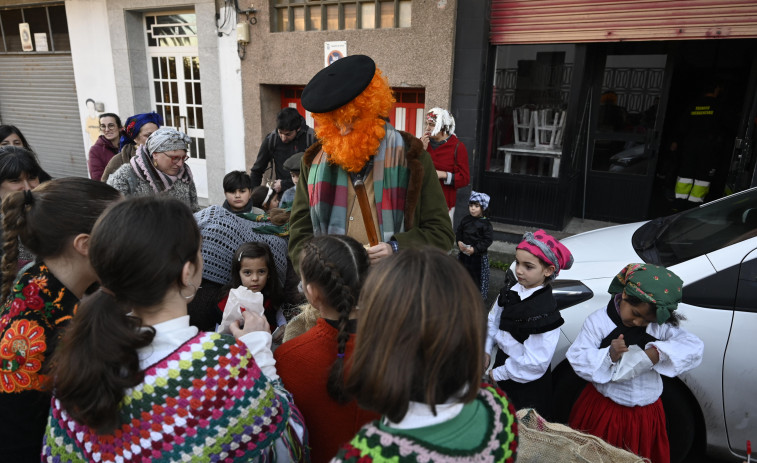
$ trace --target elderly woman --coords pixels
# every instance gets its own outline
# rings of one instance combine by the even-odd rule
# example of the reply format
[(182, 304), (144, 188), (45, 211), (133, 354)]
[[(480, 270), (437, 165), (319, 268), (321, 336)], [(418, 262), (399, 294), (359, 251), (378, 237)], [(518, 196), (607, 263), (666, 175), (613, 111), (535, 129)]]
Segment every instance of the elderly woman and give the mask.
[(187, 154), (191, 140), (186, 134), (170, 127), (164, 127), (156, 131), (148, 138), (144, 149), (140, 149), (128, 164), (122, 166), (113, 174), (109, 178), (107, 183), (117, 189), (126, 197), (139, 196), (164, 195), (176, 198), (188, 205), (194, 211), (199, 211), (196, 189), (190, 168), (185, 162), (188, 158)]
[(116, 171), (123, 165), (128, 163), (144, 145), (150, 135), (163, 125), (163, 119), (161, 115), (154, 112), (132, 115), (134, 116), (128, 117), (120, 133), (119, 146), (119, 151), (107, 164), (101, 176), (101, 181), (107, 181), (110, 175)]
[(454, 223), (454, 214), (457, 195), (457, 190), (468, 185), (470, 180), (468, 156), (466, 147), (455, 135), (455, 119), (447, 110), (436, 107), (427, 112), (426, 119), (426, 130), (421, 139), (423, 146), (431, 156), (439, 180), (441, 184), (451, 219)]

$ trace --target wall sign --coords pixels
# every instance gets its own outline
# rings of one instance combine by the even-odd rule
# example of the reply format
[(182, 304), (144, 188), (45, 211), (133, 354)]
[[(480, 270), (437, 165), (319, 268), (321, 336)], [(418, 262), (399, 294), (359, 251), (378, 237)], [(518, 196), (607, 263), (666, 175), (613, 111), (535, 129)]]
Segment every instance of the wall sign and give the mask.
[(331, 42), (324, 42), (324, 67), (328, 66), (337, 60), (343, 58), (347, 56), (347, 48), (346, 41), (333, 41)]

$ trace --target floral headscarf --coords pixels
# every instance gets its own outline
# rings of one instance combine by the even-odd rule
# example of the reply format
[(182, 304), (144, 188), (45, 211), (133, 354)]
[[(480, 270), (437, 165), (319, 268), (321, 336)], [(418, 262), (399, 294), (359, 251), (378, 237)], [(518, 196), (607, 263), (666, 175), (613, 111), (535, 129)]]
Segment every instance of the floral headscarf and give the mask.
[(682, 298), (682, 291), (683, 281), (672, 271), (660, 266), (637, 263), (626, 265), (613, 280), (608, 289), (609, 293), (613, 295), (623, 292), (630, 296), (635, 296), (645, 302), (656, 305), (657, 309), (657, 322), (660, 326), (668, 320)]

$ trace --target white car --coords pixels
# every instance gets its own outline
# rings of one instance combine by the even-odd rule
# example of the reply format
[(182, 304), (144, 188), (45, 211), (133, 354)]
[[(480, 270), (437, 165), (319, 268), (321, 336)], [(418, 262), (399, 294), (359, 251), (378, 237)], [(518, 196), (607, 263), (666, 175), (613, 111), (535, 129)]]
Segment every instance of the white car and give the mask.
[(750, 439), (757, 444), (757, 188), (753, 188), (684, 212), (650, 221), (616, 226), (580, 234), (562, 240), (574, 256), (575, 262), (571, 270), (564, 270), (553, 284), (553, 290), (565, 322), (553, 362), (556, 419), (564, 422), (584, 384), (572, 370), (564, 356), (569, 346), (577, 336), (587, 315), (606, 306), (610, 296), (607, 291), (612, 278), (627, 264), (641, 261), (671, 268), (684, 282), (683, 301), (677, 310), (687, 318), (680, 325), (703, 340), (705, 348), (702, 365), (676, 378), (664, 378), (663, 403), (666, 413), (671, 444), (671, 462), (707, 461), (711, 458), (739, 461), (746, 460), (746, 442)]

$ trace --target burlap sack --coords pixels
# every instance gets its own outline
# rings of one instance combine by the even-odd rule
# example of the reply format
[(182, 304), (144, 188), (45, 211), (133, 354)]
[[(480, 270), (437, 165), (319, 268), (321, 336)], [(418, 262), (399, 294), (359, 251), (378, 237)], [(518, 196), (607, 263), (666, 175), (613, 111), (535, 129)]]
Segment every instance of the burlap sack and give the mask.
[(640, 463), (650, 461), (627, 451), (617, 448), (594, 436), (577, 431), (567, 426), (557, 423), (552, 423), (545, 420), (533, 409), (522, 409), (517, 412), (518, 423), (518, 440), (517, 459), (518, 463), (527, 462), (596, 463)]

